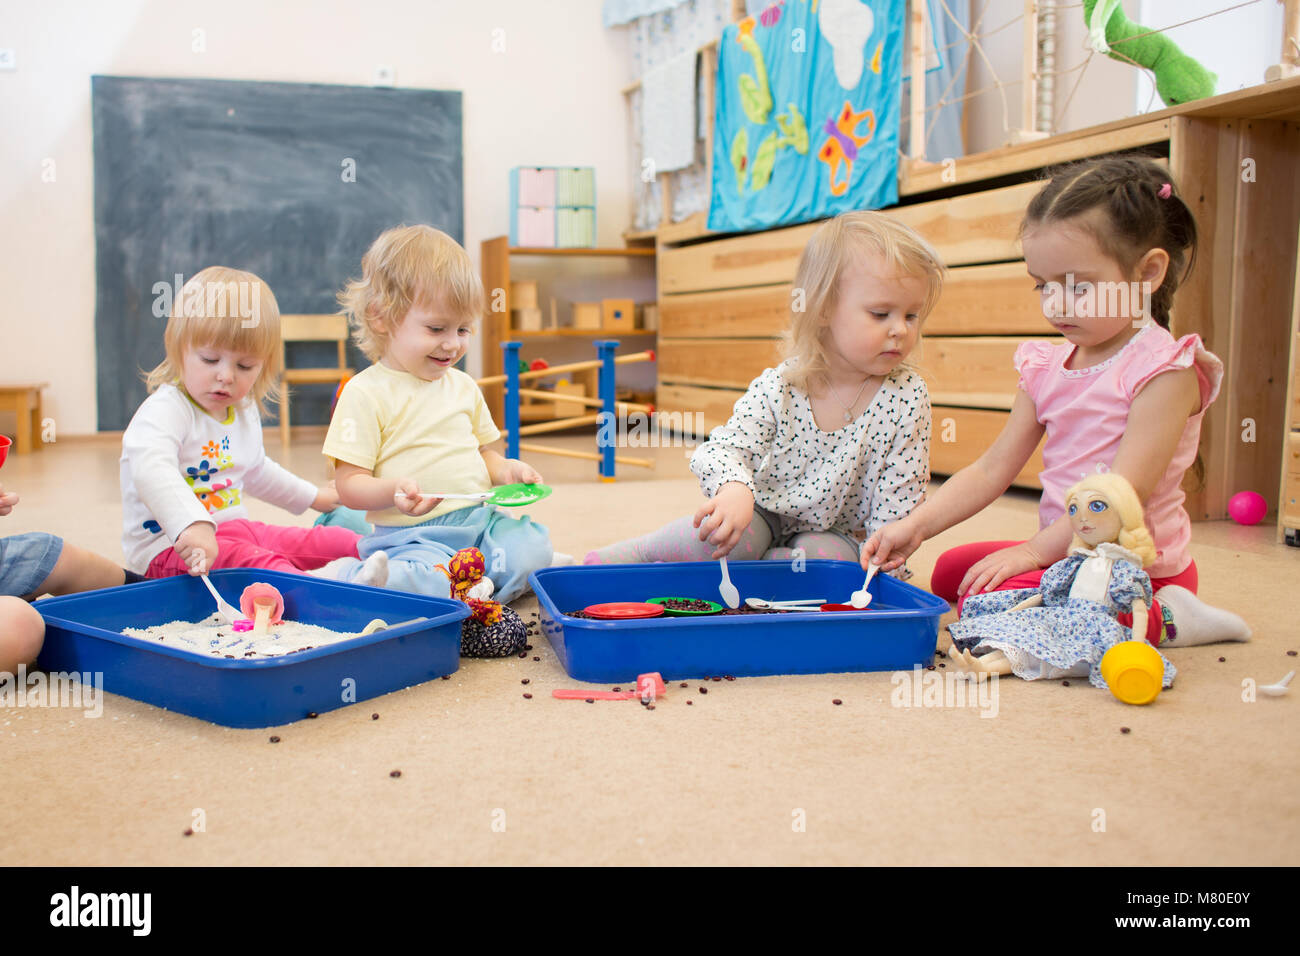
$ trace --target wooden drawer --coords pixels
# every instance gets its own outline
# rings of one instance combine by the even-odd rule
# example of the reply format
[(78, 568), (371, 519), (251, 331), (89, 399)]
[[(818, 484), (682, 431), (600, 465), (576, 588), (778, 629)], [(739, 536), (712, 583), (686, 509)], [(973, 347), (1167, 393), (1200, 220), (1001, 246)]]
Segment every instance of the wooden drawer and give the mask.
[(995, 335), (1015, 334), (1044, 337), (1051, 329), (1042, 312), (1040, 294), (1034, 290), (1023, 261), (959, 267), (950, 270), (940, 301), (925, 323), (924, 335)]
[[(1007, 412), (934, 405), (932, 409), (932, 434), (930, 452), (932, 474), (951, 475), (977, 460), (992, 444), (1004, 427), (1009, 417)], [(1038, 489), (1042, 487), (1038, 477), (1042, 469), (1042, 441), (1013, 483), (1017, 486)]]
[[(958, 337), (926, 336), (917, 350), (912, 353), (912, 362), (926, 382), (933, 404), (1009, 410), (1014, 399), (1019, 377), (1012, 362), (1016, 348), (1023, 342), (1031, 339), (1016, 337)], [(1058, 345), (1063, 339), (1059, 337), (1043, 337)]]
[(791, 299), (790, 286), (786, 284), (764, 288), (667, 296), (660, 301), (660, 335), (665, 338), (772, 337), (780, 336), (789, 325)]
[[(1025, 207), (1042, 183), (1030, 182), (931, 202), (887, 209), (882, 211), (916, 230), (933, 245), (946, 265), (955, 266), (1020, 258), (1018, 232)], [(792, 282), (800, 255), (819, 222), (789, 228), (772, 230), (674, 248), (662, 248), (657, 262), (660, 294), (732, 289)]]
[(659, 388), (664, 389), (665, 383), (745, 388), (766, 369), (780, 363), (780, 342), (774, 339), (681, 339), (661, 338), (657, 352)]

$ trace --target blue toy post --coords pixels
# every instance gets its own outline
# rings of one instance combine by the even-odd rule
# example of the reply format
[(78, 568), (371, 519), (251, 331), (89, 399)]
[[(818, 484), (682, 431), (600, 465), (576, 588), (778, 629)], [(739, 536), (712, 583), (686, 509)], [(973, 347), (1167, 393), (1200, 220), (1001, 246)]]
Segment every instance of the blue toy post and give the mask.
[(506, 458), (515, 459), (519, 458), (520, 430), (520, 387), (519, 370), (521, 342), (507, 341), (502, 343), (506, 379), (504, 399), (506, 438)]
[(599, 464), (602, 481), (615, 481), (615, 462), (617, 423), (615, 375), (615, 351), (621, 342), (614, 340), (597, 340), (595, 344), (601, 364), (598, 377), (598, 390), (601, 409), (598, 422), (597, 445), (601, 458)]

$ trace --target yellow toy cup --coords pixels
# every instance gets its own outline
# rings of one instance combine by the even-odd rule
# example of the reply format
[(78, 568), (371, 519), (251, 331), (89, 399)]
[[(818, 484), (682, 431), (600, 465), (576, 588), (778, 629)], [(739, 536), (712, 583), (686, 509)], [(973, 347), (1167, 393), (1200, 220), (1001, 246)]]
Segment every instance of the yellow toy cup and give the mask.
[(1159, 653), (1145, 641), (1128, 640), (1115, 645), (1105, 653), (1100, 663), (1100, 673), (1114, 696), (1125, 703), (1137, 705), (1148, 704), (1156, 698), (1162, 689), (1164, 666)]

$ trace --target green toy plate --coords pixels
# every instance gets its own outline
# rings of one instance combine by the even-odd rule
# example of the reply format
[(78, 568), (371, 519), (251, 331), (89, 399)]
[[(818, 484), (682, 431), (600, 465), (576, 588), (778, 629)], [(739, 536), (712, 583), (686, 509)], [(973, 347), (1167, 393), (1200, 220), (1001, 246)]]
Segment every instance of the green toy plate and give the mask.
[(542, 484), (530, 484), (518, 483), (494, 488), (488, 501), (493, 504), (506, 507), (518, 507), (528, 505), (548, 497), (552, 492), (552, 488)]
[[(645, 603), (662, 605), (666, 614), (672, 616), (695, 616), (716, 614), (722, 612), (723, 608), (721, 604), (704, 599), (699, 599), (668, 596), (670, 597), (661, 597), (647, 598)], [(691, 610), (671, 607), (666, 604), (671, 601), (688, 602), (708, 605), (707, 609)]]

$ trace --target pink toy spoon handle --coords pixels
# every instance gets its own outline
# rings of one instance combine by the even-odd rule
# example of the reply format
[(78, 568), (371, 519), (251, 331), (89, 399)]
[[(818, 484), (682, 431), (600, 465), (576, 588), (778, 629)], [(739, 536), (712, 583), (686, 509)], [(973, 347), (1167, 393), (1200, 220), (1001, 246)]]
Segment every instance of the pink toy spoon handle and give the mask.
[(586, 691), (579, 689), (554, 689), (552, 693), (553, 698), (567, 700), (584, 700), (589, 698), (595, 700), (626, 700), (640, 697), (637, 692)]

